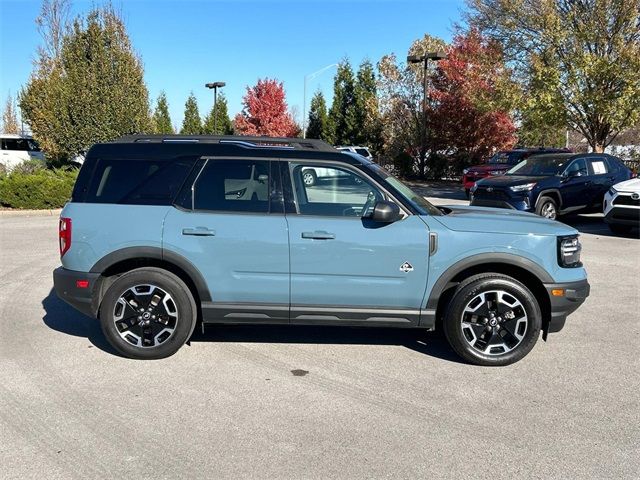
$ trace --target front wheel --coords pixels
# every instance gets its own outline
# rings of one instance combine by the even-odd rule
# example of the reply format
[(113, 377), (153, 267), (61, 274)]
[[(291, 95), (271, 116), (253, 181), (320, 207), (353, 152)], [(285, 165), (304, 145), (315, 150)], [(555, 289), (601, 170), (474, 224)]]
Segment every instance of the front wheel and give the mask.
[(118, 352), (127, 357), (137, 359), (158, 359), (173, 355), (190, 337), (195, 327), (197, 311), (193, 296), (183, 281), (172, 273), (158, 268), (140, 268), (123, 274), (109, 287), (100, 305), (100, 320), (103, 332), (109, 342)]
[(444, 330), (451, 347), (463, 358), (473, 364), (487, 366), (500, 366), (515, 363), (527, 355), (536, 343), (541, 329), (542, 318), (540, 308), (534, 296), (523, 284), (511, 277), (500, 274), (480, 274), (467, 279), (457, 287), (444, 319)]
[(555, 220), (558, 215), (557, 205), (554, 199), (548, 196), (544, 196), (540, 198), (540, 199), (536, 208), (536, 213), (540, 216), (550, 219)]

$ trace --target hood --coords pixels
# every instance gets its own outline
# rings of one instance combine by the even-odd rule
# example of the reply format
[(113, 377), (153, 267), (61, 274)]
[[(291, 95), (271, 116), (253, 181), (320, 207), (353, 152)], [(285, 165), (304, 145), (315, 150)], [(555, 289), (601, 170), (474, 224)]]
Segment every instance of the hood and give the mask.
[(487, 177), (475, 183), (479, 186), (485, 187), (489, 186), (498, 187), (508, 187), (522, 184), (533, 183), (538, 183), (551, 177), (544, 176), (528, 176), (507, 175)]
[(632, 178), (634, 179), (627, 180), (614, 185), (613, 188), (620, 192), (640, 193), (640, 178)]
[(533, 214), (514, 210), (479, 207), (461, 206), (444, 206), (451, 212), (442, 216), (433, 217), (448, 228), (454, 231), (467, 232), (512, 234), (525, 235), (529, 234), (544, 235), (571, 235), (578, 234), (578, 231), (560, 222), (543, 218)]
[(503, 172), (506, 171), (512, 167), (512, 165), (504, 164), (483, 164), (479, 165), (473, 166), (468, 169), (469, 172), (477, 172), (486, 173), (492, 171), (499, 171)]

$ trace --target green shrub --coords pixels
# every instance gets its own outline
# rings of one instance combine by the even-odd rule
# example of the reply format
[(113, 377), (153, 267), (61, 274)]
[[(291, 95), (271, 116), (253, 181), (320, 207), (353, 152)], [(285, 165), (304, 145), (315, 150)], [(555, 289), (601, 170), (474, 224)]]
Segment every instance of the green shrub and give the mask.
[(38, 209), (61, 208), (70, 198), (78, 170), (56, 169), (51, 170), (45, 169), (36, 169), (31, 172), (14, 171), (4, 176), (0, 176), (0, 206), (21, 209)]

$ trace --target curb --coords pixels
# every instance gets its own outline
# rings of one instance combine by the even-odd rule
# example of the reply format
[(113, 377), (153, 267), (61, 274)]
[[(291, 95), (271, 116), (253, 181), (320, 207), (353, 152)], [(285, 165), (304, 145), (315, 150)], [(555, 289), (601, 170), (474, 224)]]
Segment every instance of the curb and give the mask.
[(59, 216), (62, 210), (63, 209), (31, 210), (21, 210), (0, 210), (0, 218), (15, 217), (45, 216)]

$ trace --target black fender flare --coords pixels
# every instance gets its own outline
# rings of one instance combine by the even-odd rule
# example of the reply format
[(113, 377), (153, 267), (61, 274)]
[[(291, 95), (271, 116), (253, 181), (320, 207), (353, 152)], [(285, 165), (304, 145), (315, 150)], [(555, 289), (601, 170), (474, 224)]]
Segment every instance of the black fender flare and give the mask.
[(536, 208), (541, 197), (548, 193), (554, 193), (557, 198), (559, 203), (557, 208), (561, 211), (563, 202), (561, 193), (559, 189), (557, 188), (548, 188), (539, 192), (534, 205), (534, 208)]
[(139, 246), (137, 247), (128, 247), (114, 251), (106, 255), (93, 265), (90, 270), (91, 273), (102, 273), (112, 266), (122, 261), (140, 259), (150, 259), (163, 261), (174, 265), (185, 272), (190, 278), (195, 286), (201, 301), (211, 301), (211, 294), (202, 274), (196, 266), (183, 256), (172, 251), (157, 247)]
[(508, 266), (515, 266), (526, 270), (539, 279), (541, 283), (553, 283), (554, 281), (547, 271), (535, 262), (527, 258), (513, 254), (495, 252), (472, 255), (455, 263), (442, 273), (432, 288), (426, 305), (426, 309), (435, 311), (437, 309), (441, 294), (445, 291), (456, 275), (469, 268), (479, 266), (485, 264), (502, 264)]

